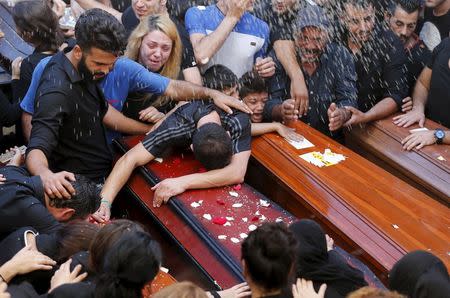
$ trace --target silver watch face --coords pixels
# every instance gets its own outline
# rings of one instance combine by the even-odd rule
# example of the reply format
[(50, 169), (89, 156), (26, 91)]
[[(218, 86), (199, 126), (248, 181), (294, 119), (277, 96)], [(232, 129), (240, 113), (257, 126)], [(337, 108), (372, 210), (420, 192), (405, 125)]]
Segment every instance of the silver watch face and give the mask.
[(440, 130), (437, 130), (435, 133), (436, 138), (441, 139), (442, 139), (446, 136), (445, 135), (444, 131)]

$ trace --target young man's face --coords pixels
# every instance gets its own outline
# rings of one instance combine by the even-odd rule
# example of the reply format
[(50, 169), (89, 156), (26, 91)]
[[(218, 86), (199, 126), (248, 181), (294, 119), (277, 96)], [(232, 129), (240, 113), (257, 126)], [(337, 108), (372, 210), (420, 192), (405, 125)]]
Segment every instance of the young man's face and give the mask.
[(326, 30), (321, 28), (315, 27), (306, 27), (301, 29), (296, 36), (295, 40), (300, 56), (302, 62), (311, 63), (319, 61), (320, 58), (327, 44), (328, 39)]
[(405, 44), (415, 31), (417, 23), (419, 16), (419, 12), (418, 10), (412, 13), (408, 13), (403, 9), (399, 6), (397, 6), (394, 15), (390, 16), (389, 21), (389, 25), (391, 30), (401, 39)]
[(351, 4), (344, 4), (344, 11), (345, 15), (344, 19), (344, 23), (349, 33), (351, 38), (356, 42), (363, 44), (370, 39), (375, 26), (375, 10), (371, 3), (368, 7), (362, 8), (364, 7), (355, 6)]
[(298, 0), (271, 0), (272, 4), (272, 7), (275, 12), (279, 14), (282, 14), (288, 11), (288, 10), (292, 10), (296, 4), (297, 4)]
[(83, 52), (82, 58), (80, 62), (78, 67), (79, 71), (85, 75), (88, 75), (90, 80), (100, 80), (104, 78), (113, 68), (116, 61), (118, 57), (112, 53), (96, 48), (91, 48), (90, 50)]
[(258, 123), (262, 122), (263, 118), (263, 112), (266, 101), (267, 103), (268, 97), (268, 93), (266, 92), (263, 92), (259, 93), (253, 93), (249, 94), (244, 98), (243, 99), (244, 103), (249, 107), (253, 114), (251, 116), (251, 121), (254, 123)]
[(165, 0), (132, 0), (132, 8), (135, 14), (138, 18), (141, 18), (149, 15), (153, 13), (161, 13), (163, 8), (165, 7), (167, 1)]
[(447, 0), (426, 0), (425, 4), (426, 6), (426, 7), (430, 8), (434, 8), (442, 4), (446, 1), (449, 1)]

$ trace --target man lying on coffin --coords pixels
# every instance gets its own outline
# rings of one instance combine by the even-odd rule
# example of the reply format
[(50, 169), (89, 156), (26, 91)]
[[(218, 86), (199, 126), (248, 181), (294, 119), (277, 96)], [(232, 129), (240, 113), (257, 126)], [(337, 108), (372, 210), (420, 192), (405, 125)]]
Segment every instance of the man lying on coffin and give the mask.
[(238, 99), (240, 98), (252, 112), (250, 116), (251, 123), (251, 136), (257, 136), (272, 132), (276, 132), (281, 136), (289, 140), (296, 141), (301, 141), (303, 138), (292, 129), (278, 122), (263, 123), (263, 114), (264, 108), (269, 96), (268, 91), (268, 86), (265, 79), (261, 77), (255, 72), (248, 72), (239, 79), (230, 69), (225, 66), (217, 64), (211, 67), (204, 73), (204, 85), (209, 88), (219, 91), (227, 95)]
[(172, 147), (191, 147), (197, 160), (201, 162), (209, 172), (197, 173), (163, 180), (151, 189), (155, 191), (153, 205), (159, 208), (163, 202), (167, 202), (170, 198), (190, 189), (208, 188), (240, 183), (244, 180), (250, 154), (251, 132), (250, 118), (247, 114), (234, 110), (232, 114), (228, 114), (218, 109), (210, 102), (195, 101), (180, 106), (147, 135), (143, 140), (118, 160), (106, 181), (101, 193), (103, 199), (100, 208), (93, 216), (99, 223), (110, 219), (110, 207), (117, 194), (126, 182), (135, 168), (146, 164), (157, 157), (161, 157), (166, 150)]

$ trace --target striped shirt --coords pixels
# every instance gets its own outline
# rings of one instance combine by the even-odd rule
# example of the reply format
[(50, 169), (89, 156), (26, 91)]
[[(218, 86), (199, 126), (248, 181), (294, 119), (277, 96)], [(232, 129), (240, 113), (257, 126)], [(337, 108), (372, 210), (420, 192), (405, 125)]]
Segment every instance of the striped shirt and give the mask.
[(217, 109), (213, 103), (198, 101), (194, 101), (180, 107), (163, 122), (160, 126), (145, 137), (142, 143), (146, 149), (155, 157), (160, 157), (168, 149), (174, 147), (187, 147), (191, 144), (193, 135), (197, 128), (197, 122), (203, 117), (215, 111), (220, 115), (221, 123), (225, 130), (229, 132), (232, 140), (232, 149), (234, 154), (250, 150), (251, 136), (251, 125), (249, 116), (247, 114), (234, 110), (231, 116), (221, 110)]

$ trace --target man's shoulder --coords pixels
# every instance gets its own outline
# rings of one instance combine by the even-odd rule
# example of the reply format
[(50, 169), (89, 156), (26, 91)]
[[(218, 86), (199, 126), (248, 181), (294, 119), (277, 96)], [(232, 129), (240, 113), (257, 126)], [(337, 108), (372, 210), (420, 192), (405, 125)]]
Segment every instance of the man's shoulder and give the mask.
[(244, 28), (248, 29), (250, 33), (252, 33), (268, 35), (270, 31), (269, 26), (267, 22), (248, 12), (246, 12), (241, 18), (240, 23), (244, 24)]

